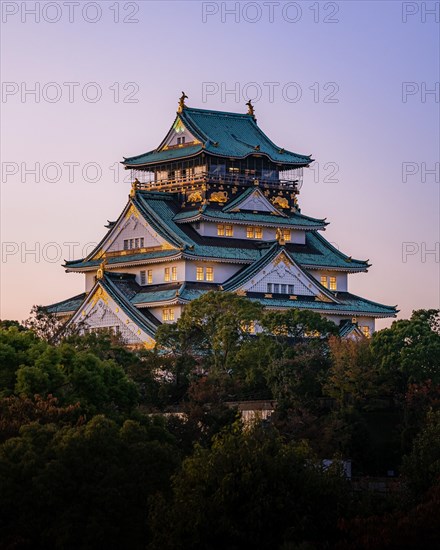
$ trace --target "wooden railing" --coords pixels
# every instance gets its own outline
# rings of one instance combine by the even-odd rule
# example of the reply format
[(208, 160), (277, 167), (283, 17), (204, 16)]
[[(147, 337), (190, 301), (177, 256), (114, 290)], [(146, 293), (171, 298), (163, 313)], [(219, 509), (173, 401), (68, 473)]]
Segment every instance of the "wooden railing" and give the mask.
[(137, 188), (141, 190), (164, 190), (174, 188), (178, 186), (185, 186), (205, 184), (222, 184), (242, 186), (248, 186), (261, 185), (259, 186), (280, 189), (284, 189), (295, 192), (299, 190), (302, 184), (302, 169), (299, 169), (297, 179), (267, 179), (253, 175), (235, 174), (218, 174), (207, 172), (193, 173), (176, 177), (175, 178), (153, 179), (154, 174), (147, 176), (148, 173), (139, 171), (133, 171), (133, 180), (138, 179)]

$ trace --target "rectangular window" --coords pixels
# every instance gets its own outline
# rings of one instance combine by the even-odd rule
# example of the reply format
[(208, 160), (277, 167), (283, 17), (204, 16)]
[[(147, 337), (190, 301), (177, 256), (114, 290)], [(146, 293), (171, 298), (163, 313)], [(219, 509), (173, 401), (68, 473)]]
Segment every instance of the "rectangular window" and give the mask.
[(128, 240), (124, 240), (124, 250), (127, 250), (128, 248)]
[(207, 267), (206, 270), (206, 281), (208, 281), (212, 282), (214, 279), (214, 272), (213, 267)]
[(288, 285), (288, 293), (290, 294), (294, 294), (294, 285)]
[(330, 290), (337, 290), (337, 282), (336, 277), (330, 277)]
[(247, 238), (260, 239), (262, 239), (263, 235), (263, 229), (260, 227), (247, 227), (246, 232), (246, 234)]
[(225, 228), (225, 236), (230, 237), (234, 236), (233, 235), (233, 226), (231, 225), (226, 225)]
[(145, 285), (146, 283), (146, 271), (142, 270), (141, 272), (140, 270), (140, 283), (141, 285)]
[(203, 281), (204, 279), (204, 272), (203, 267), (197, 267), (196, 270), (196, 280), (199, 281)]
[(132, 249), (134, 248), (134, 239), (130, 239), (130, 243), (129, 248)]
[(225, 226), (222, 224), (218, 224), (217, 227), (217, 235), (220, 236), (224, 236), (225, 234)]
[(171, 277), (172, 281), (177, 281), (177, 267), (172, 267), (171, 273)]
[(370, 331), (370, 327), (368, 326), (362, 326), (361, 328), (362, 332), (365, 337), (370, 338), (371, 334)]
[(283, 229), (283, 237), (284, 241), (290, 241), (291, 239), (291, 231), (288, 229)]
[(165, 282), (169, 282), (170, 280), (170, 268), (168, 267), (164, 269), (164, 280)]
[(148, 284), (152, 284), (153, 282), (153, 274), (152, 269), (149, 269), (147, 272), (147, 280)]
[(272, 292), (272, 285), (273, 287), (272, 283), (268, 283), (267, 286), (267, 293), (271, 294)]
[(144, 246), (144, 237), (141, 237), (140, 240), (140, 247), (143, 248)]
[(163, 321), (174, 321), (174, 309), (170, 308), (164, 308), (163, 311), (162, 315)]
[(327, 288), (328, 288), (327, 277), (328, 276), (321, 276), (320, 281), (322, 286), (323, 286)]
[(279, 286), (281, 285), (277, 284), (274, 284), (274, 293), (279, 293)]
[(139, 238), (136, 238), (135, 241), (135, 247), (136, 249), (139, 248)]
[(287, 286), (284, 284), (282, 284), (281, 287), (281, 292), (282, 294), (286, 294), (287, 290)]

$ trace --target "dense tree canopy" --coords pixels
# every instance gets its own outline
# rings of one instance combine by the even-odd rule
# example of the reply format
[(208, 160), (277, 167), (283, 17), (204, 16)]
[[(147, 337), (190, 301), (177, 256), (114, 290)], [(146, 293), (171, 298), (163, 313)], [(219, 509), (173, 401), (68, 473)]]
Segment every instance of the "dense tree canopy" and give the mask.
[[(0, 322), (0, 549), (163, 548), (349, 548), (354, 546), (361, 548), (429, 548), (439, 531), (431, 524), (438, 511), (440, 465), (440, 323), (438, 310), (415, 311), (410, 320), (399, 320), (370, 338), (339, 339), (336, 326), (310, 311), (268, 311), (239, 295), (212, 292), (191, 303), (177, 322), (159, 327), (156, 350), (128, 350), (121, 339), (109, 332), (82, 334), (64, 330), (38, 307), (25, 325), (10, 321)], [(401, 476), (389, 496), (367, 490), (352, 492), (338, 468), (322, 469), (323, 459), (352, 459), (354, 476), (386, 476), (390, 470)], [(269, 419), (252, 427), (240, 423), (235, 401), (264, 400), (276, 409)], [(413, 536), (414, 530), (422, 530), (425, 538)]]

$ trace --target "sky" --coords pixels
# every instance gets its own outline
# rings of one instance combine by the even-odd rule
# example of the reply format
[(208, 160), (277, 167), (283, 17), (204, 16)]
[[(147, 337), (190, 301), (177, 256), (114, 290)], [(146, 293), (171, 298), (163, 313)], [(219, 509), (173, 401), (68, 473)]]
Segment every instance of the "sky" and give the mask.
[[(172, 125), (182, 89), (188, 96), (188, 106), (245, 113), (248, 99), (253, 99), (258, 124), (278, 146), (303, 154), (312, 154), (315, 164), (305, 171), (299, 202), (303, 213), (330, 221), (324, 236), (346, 254), (373, 263), (368, 273), (350, 275), (349, 290), (364, 297), (400, 308), (399, 318), (408, 318), (414, 309), (440, 307), (440, 169), (439, 165), (440, 115), (440, 3), (387, 1), (289, 2), (112, 1), (106, 2), (2, 2), (1, 34), (1, 260), (0, 317), (24, 320), (34, 304), (49, 304), (84, 292), (84, 275), (63, 272), (63, 259), (81, 258), (103, 237), (106, 222), (117, 218), (126, 202), (131, 183), (119, 163), (124, 158), (155, 149)], [(388, 326), (391, 320), (379, 320), (378, 328)]]

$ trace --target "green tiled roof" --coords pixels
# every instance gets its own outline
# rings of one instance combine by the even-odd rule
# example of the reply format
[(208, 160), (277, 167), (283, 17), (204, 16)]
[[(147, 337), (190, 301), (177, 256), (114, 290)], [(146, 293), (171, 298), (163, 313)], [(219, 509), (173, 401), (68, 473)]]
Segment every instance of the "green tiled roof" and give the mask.
[(173, 219), (178, 222), (187, 222), (199, 219), (216, 222), (220, 221), (233, 222), (254, 223), (279, 227), (307, 229), (313, 229), (322, 228), (329, 224), (325, 221), (312, 218), (298, 214), (294, 214), (284, 217), (279, 216), (266, 213), (256, 213), (248, 211), (234, 212), (227, 212), (208, 207), (201, 212), (199, 210), (183, 211), (177, 214)]
[(389, 306), (377, 303), (360, 297), (347, 292), (338, 292), (337, 296), (339, 304), (301, 299), (293, 300), (287, 299), (265, 298), (261, 296), (255, 296), (248, 294), (249, 299), (260, 302), (263, 306), (271, 308), (294, 308), (316, 310), (325, 313), (330, 313), (354, 315), (360, 316), (361, 315), (376, 317), (394, 317), (398, 311), (395, 306)]
[(342, 339), (343, 338), (347, 336), (351, 333), (354, 332), (358, 334), (362, 334), (357, 324), (358, 323), (353, 323), (350, 321), (346, 321), (340, 326), (339, 331), (339, 335)]
[(88, 293), (83, 293), (57, 303), (55, 303), (45, 307), (48, 313), (55, 313), (53, 314), (62, 313), (66, 313), (75, 312), (80, 306), (84, 300)]
[(134, 157), (124, 158), (123, 164), (133, 167), (192, 156), (204, 151), (222, 157), (241, 159), (257, 153), (267, 157), (273, 161), (284, 165), (307, 166), (312, 160), (310, 156), (302, 155), (283, 149), (273, 143), (258, 126), (254, 117), (248, 114), (244, 114), (198, 109), (186, 107), (182, 113), (178, 113), (173, 125), (174, 126), (179, 118), (184, 125), (201, 143), (200, 145), (190, 145), (186, 147), (155, 150)]
[[(170, 193), (142, 191), (137, 191), (133, 202), (149, 224), (167, 241), (173, 244), (178, 249), (160, 250), (144, 253), (125, 254), (120, 256), (107, 257), (108, 266), (115, 266), (126, 263), (180, 257), (199, 259), (210, 259), (224, 261), (236, 261), (246, 263), (254, 262), (266, 254), (268, 249), (273, 243), (269, 242), (263, 243), (245, 241), (233, 238), (221, 239), (214, 237), (204, 237), (199, 235), (188, 225), (176, 223), (178, 215), (179, 207), (174, 194)], [(349, 258), (334, 247), (315, 230), (306, 231), (306, 245), (290, 243), (286, 244), (286, 249), (301, 266), (311, 268), (332, 268), (350, 271), (366, 270), (369, 266), (367, 262)], [(101, 260), (82, 259), (64, 263), (67, 269), (85, 269), (98, 266)], [(91, 258), (100, 249), (102, 241), (88, 258)], [(302, 220), (306, 217), (297, 218)]]

